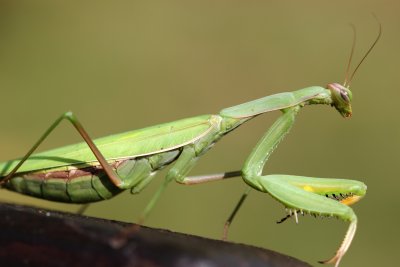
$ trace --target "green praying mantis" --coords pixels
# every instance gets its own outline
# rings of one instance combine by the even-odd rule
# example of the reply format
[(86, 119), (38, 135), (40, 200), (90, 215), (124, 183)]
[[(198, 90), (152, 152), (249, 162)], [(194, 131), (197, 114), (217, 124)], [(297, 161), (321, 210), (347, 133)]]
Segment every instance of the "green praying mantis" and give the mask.
[[(344, 84), (330, 83), (325, 87), (313, 86), (295, 91), (276, 94), (221, 110), (218, 115), (205, 115), (188, 118), (92, 140), (73, 112), (65, 112), (50, 126), (23, 158), (0, 163), (1, 187), (17, 192), (52, 201), (75, 203), (88, 203), (109, 199), (127, 189), (134, 193), (138, 193), (151, 182), (156, 172), (174, 162), (163, 183), (145, 208), (142, 218), (146, 217), (166, 187), (172, 180), (185, 185), (202, 183), (240, 176), (252, 188), (269, 194), (285, 206), (288, 214), (282, 221), (293, 216), (297, 222), (299, 214), (335, 217), (351, 223), (342, 243), (333, 258), (320, 263), (333, 263), (337, 266), (349, 247), (356, 232), (357, 217), (349, 206), (364, 196), (366, 192), (366, 184), (355, 180), (335, 179), (329, 178), (325, 179), (290, 175), (262, 175), (263, 168), (269, 157), (291, 128), (299, 111), (305, 106), (321, 104), (333, 106), (343, 117), (350, 117), (352, 113), (351, 103), (352, 93), (349, 89), (350, 82), (358, 68), (380, 38), (382, 32), (380, 27), (378, 36), (349, 78), (348, 74), (354, 49), (354, 42), (349, 60)], [(218, 140), (244, 123), (257, 116), (272, 111), (281, 111), (282, 114), (259, 141), (248, 157), (240, 171), (200, 176), (187, 176), (199, 158), (213, 146)], [(62, 120), (68, 120), (82, 136), (84, 142), (54, 149), (49, 151), (33, 154), (38, 147), (59, 124)], [(242, 197), (227, 223), (229, 225), (247, 194), (247, 191)]]

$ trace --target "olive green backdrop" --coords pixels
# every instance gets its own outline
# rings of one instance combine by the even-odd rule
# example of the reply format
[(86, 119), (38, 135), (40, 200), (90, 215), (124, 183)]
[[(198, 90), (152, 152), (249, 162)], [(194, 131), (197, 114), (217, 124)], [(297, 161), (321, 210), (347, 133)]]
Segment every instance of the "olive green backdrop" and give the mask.
[[(264, 172), (360, 179), (368, 185), (368, 195), (354, 207), (359, 219), (359, 228), (352, 246), (342, 262), (345, 266), (391, 266), (395, 261), (399, 247), (398, 239), (399, 151), (399, 125), (400, 3), (394, 0), (346, 1), (175, 1), (0, 1), (0, 119), (0, 161), (22, 156), (55, 118), (65, 111), (74, 110), (93, 138), (200, 114), (217, 112), (223, 108), (271, 94), (335, 82), (342, 82), (352, 40), (351, 22), (356, 25), (358, 37), (355, 58), (357, 62), (377, 35), (377, 24), (370, 12), (375, 12), (384, 27), (382, 39), (355, 77), (352, 86), (354, 98), (352, 119), (344, 119), (333, 109), (327, 106), (309, 106), (301, 112), (293, 129), (268, 162)], [(229, 240), (272, 249), (289, 254), (312, 263), (332, 256), (344, 236), (348, 224), (338, 220), (301, 218), (298, 226), (291, 220), (281, 225), (274, 223), (284, 215), (283, 207), (268, 195), (253, 191), (231, 228)], [(189, 187), (171, 184), (145, 224), (150, 226), (219, 239), (225, 221), (245, 188), (244, 183), (239, 179)], [(263, 133), (277, 117), (277, 112), (257, 118), (221, 140), (199, 163), (191, 174), (201, 174), (238, 169)], [(131, 196), (128, 191), (112, 200), (94, 204), (87, 211), (87, 215), (125, 221), (135, 221), (163, 178), (164, 170), (151, 185), (139, 195)], [(46, 202), (0, 190), (1, 201), (20, 203), (76, 212), (79, 206)], [(81, 140), (69, 124), (64, 123), (39, 150), (65, 145)]]

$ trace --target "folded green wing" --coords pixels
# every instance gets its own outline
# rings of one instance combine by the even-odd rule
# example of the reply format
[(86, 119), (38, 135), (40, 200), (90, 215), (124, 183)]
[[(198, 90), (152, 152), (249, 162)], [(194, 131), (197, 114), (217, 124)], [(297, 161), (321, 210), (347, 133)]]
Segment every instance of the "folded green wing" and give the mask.
[[(139, 156), (144, 156), (174, 149), (193, 142), (197, 140), (209, 132), (219, 121), (218, 117), (211, 115), (204, 115), (157, 125), (101, 138), (93, 140), (106, 159), (112, 159), (131, 158)], [(70, 145), (32, 155), (21, 167), (17, 172), (22, 172), (52, 168), (85, 163), (97, 161), (95, 157), (85, 142)], [(6, 175), (20, 160), (13, 160), (6, 162), (0, 163), (0, 177)]]

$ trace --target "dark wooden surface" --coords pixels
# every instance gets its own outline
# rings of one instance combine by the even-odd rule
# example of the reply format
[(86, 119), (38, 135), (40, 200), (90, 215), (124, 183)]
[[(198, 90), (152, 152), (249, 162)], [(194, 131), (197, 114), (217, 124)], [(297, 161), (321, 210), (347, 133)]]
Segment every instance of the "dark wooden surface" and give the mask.
[(163, 230), (144, 227), (130, 236), (126, 244), (119, 248), (113, 248), (110, 243), (128, 224), (120, 222), (105, 220), (65, 213), (45, 210), (31, 207), (0, 203), (0, 265), (9, 267), (16, 266), (59, 266), (72, 267), (76, 266), (151, 267), (212, 267), (223, 266), (232, 267), (241, 266), (245, 267), (256, 266), (311, 266), (305, 263), (290, 257), (265, 249), (215, 240)]

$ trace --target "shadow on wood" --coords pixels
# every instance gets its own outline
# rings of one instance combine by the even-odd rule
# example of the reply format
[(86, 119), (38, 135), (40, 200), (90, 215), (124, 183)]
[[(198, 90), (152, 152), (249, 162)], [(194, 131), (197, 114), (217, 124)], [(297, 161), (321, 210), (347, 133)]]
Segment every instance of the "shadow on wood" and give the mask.
[(1, 218), (0, 223), (0, 266), (65, 266), (72, 267), (76, 266), (151, 267), (211, 267), (224, 266), (228, 267), (245, 266), (311, 266), (305, 263), (290, 257), (268, 250), (244, 245), (209, 239), (157, 229), (142, 227), (130, 237), (125, 246), (115, 250), (110, 244), (110, 240), (130, 224), (87, 217), (66, 213), (44, 210), (31, 207), (0, 203)]

